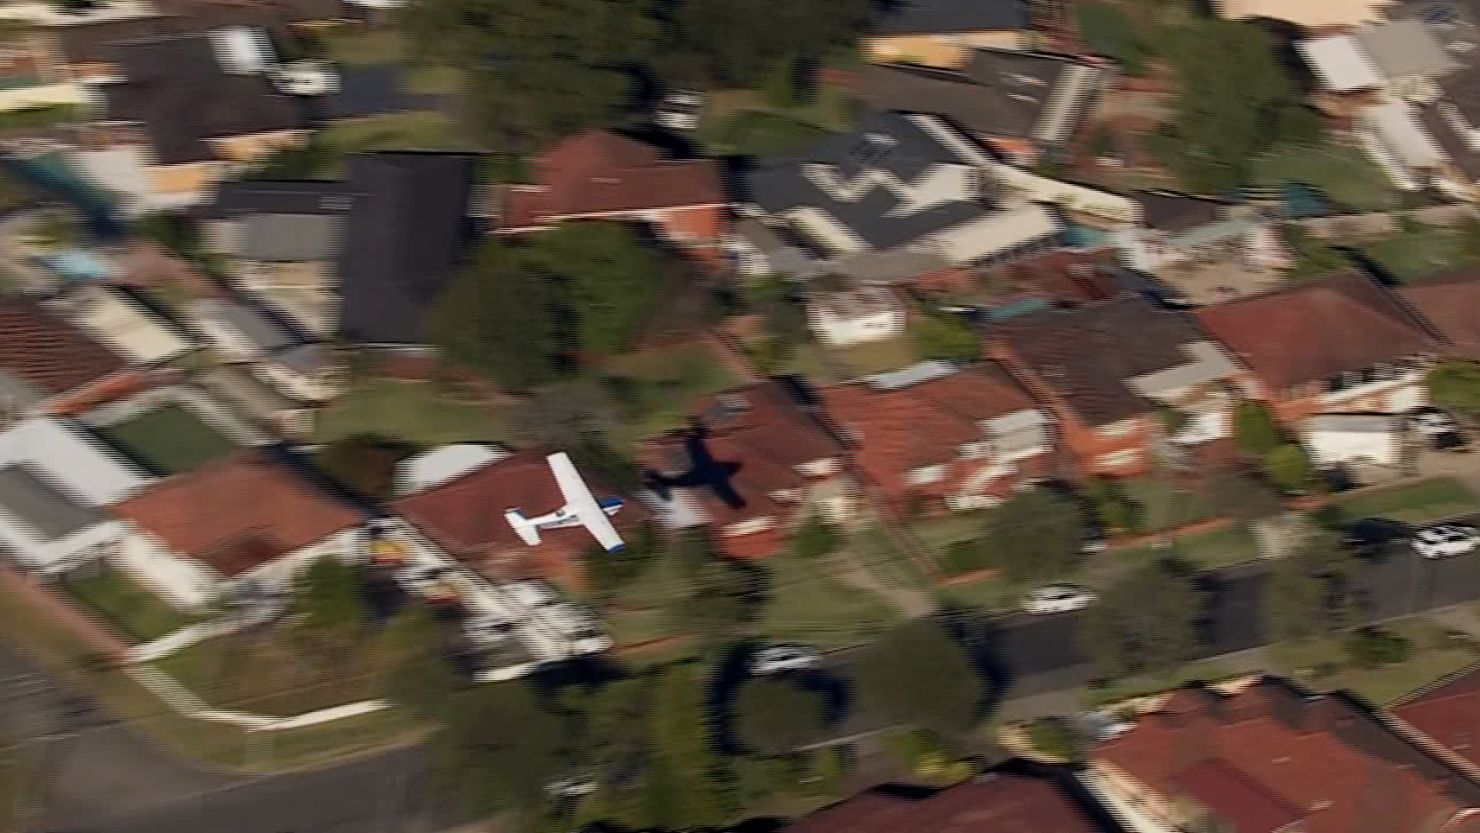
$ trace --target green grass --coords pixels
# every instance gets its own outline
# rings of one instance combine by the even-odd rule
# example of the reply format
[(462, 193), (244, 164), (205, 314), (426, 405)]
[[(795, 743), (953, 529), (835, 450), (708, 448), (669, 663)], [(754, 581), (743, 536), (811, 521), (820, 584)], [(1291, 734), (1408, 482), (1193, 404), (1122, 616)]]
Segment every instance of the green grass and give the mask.
[(737, 386), (742, 380), (704, 344), (691, 343), (618, 356), (606, 361), (599, 372), (622, 389), (622, 399), (628, 417), (614, 434), (617, 445), (632, 444), (643, 438), (684, 425), (693, 399)]
[(115, 568), (102, 566), (92, 575), (72, 575), (65, 580), (65, 587), (73, 596), (128, 637), (139, 642), (148, 642), (176, 631), (194, 622), (194, 617), (175, 609), (158, 596)]
[(741, 89), (716, 91), (707, 96), (695, 138), (712, 155), (746, 154), (764, 157), (796, 151), (830, 133), (847, 131), (856, 121), (859, 110), (856, 101), (845, 91), (825, 86), (811, 100), (791, 107), (776, 108), (754, 91)]
[(1086, 706), (1098, 707), (1116, 703), (1133, 698), (1147, 696), (1171, 690), (1193, 682), (1218, 682), (1237, 676), (1214, 660), (1196, 662), (1168, 671), (1136, 676), (1113, 681), (1103, 686), (1091, 688), (1086, 697)]
[(432, 383), (374, 379), (359, 384), (322, 411), (317, 424), (316, 441), (326, 443), (356, 434), (369, 433), (399, 438), (415, 445), (428, 447), (459, 442), (499, 440), (506, 433), (503, 424), (487, 406), (454, 400), (442, 393)]
[(1477, 511), (1480, 507), (1480, 500), (1463, 484), (1453, 478), (1439, 477), (1401, 485), (1368, 491), (1335, 499), (1332, 505), (1336, 520), (1347, 522), (1369, 517), (1378, 517), (1414, 523), (1419, 523)]
[(1253, 162), (1253, 185), (1267, 187), (1277, 187), (1287, 182), (1307, 184), (1321, 189), (1331, 201), (1358, 211), (1388, 210), (1398, 205), (1398, 197), (1383, 173), (1358, 148), (1332, 144), (1280, 147)]
[(743, 155), (763, 158), (780, 156), (802, 150), (830, 134), (819, 127), (776, 114), (757, 111), (745, 111), (734, 115), (709, 133), (707, 144), (711, 153), (721, 155)]
[(1108, 556), (1124, 563), (1132, 565), (1169, 556), (1180, 558), (1200, 570), (1216, 569), (1257, 559), (1259, 555), (1256, 542), (1248, 528), (1239, 523), (1224, 528), (1190, 535), (1177, 539), (1171, 548), (1161, 549), (1149, 546), (1114, 551)]
[(403, 85), (407, 91), (422, 95), (452, 95), (462, 90), (466, 82), (466, 74), (458, 68), (446, 66), (422, 66), (409, 69), (403, 77)]
[(374, 29), (356, 26), (347, 26), (331, 30), (322, 36), (329, 58), (337, 62), (354, 65), (382, 65), (400, 63), (407, 59), (407, 46), (404, 36), (396, 30), (379, 28)]
[(1140, 76), (1145, 74), (1146, 64), (1152, 54), (1152, 47), (1140, 31), (1134, 19), (1117, 5), (1096, 0), (1086, 0), (1078, 4), (1077, 11), (1079, 30), (1083, 33), (1090, 51), (1114, 58), (1130, 76)]
[(325, 146), (341, 154), (381, 150), (454, 150), (467, 148), (457, 124), (446, 114), (430, 111), (407, 111), (339, 121), (327, 126), (319, 136)]
[(79, 112), (75, 105), (67, 104), (51, 104), (0, 112), (0, 130), (11, 130), (49, 127), (72, 122), (77, 119)]
[(1380, 264), (1396, 278), (1402, 281), (1412, 281), (1433, 273), (1465, 265), (1462, 234), (1457, 230), (1424, 226), (1411, 233), (1400, 232), (1362, 246), (1362, 252)]
[(773, 591), (759, 629), (762, 635), (773, 639), (798, 641), (822, 647), (834, 647), (858, 643), (874, 637), (899, 620), (898, 614), (877, 593), (846, 584), (831, 574), (826, 560), (811, 561), (788, 553), (763, 562), (761, 566), (771, 573)]
[(102, 428), (98, 431), (104, 438), (158, 474), (167, 475), (193, 470), (210, 461), (227, 455), (236, 447), (230, 440), (189, 412), (176, 405), (167, 405)]
[(1143, 528), (1150, 530), (1175, 528), (1206, 519), (1212, 515), (1212, 511), (1204, 498), (1193, 491), (1185, 489), (1179, 490), (1173, 484), (1161, 479), (1147, 477), (1128, 480), (1121, 484), (1127, 496), (1142, 507), (1141, 518)]
[[(1408, 639), (1411, 644), (1411, 657), (1403, 662), (1372, 668), (1362, 668), (1350, 664), (1339, 640), (1321, 639), (1277, 646), (1273, 650), (1275, 661), (1284, 673), (1297, 675), (1310, 686), (1327, 690), (1348, 689), (1374, 705), (1384, 705), (1423, 686), (1464, 668), (1480, 658), (1474, 648), (1444, 639), (1444, 629), (1433, 621), (1420, 617), (1390, 623), (1385, 629)], [(1321, 674), (1317, 672), (1323, 664), (1335, 665), (1333, 673)]]

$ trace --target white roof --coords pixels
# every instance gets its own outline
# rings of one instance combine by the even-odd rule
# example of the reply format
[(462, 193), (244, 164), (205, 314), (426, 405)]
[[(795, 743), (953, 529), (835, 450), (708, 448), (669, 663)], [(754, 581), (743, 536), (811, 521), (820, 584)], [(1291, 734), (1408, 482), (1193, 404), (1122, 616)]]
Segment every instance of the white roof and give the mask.
[(72, 322), (91, 336), (134, 363), (152, 364), (176, 357), (190, 349), (190, 344), (175, 328), (152, 312), (116, 289), (94, 285), (72, 295)]
[(1324, 432), (1357, 433), (1395, 433), (1401, 430), (1401, 419), (1395, 416), (1380, 414), (1320, 414), (1306, 418), (1303, 422), (1302, 427), (1305, 433)]
[(1266, 18), (1291, 22), (1307, 28), (1354, 26), (1383, 20), (1383, 9), (1394, 4), (1397, 0), (1214, 0), (1213, 5), (1219, 16), (1228, 19)]
[(1384, 76), (1356, 39), (1349, 35), (1334, 35), (1297, 42), (1296, 48), (1326, 89), (1335, 92), (1346, 92), (1382, 87), (1385, 82)]
[(0, 433), (0, 466), (23, 464), (41, 473), (75, 499), (97, 507), (113, 504), (131, 495), (150, 481), (146, 475), (79, 428), (50, 417), (35, 417)]
[(1402, 163), (1411, 168), (1433, 167), (1444, 158), (1443, 152), (1418, 122), (1413, 110), (1403, 102), (1391, 102), (1386, 104), (1375, 105), (1362, 111), (1362, 118), (1366, 125), (1377, 134), (1388, 151), (1397, 155)]
[(487, 465), (498, 462), (510, 456), (509, 451), (493, 445), (470, 443), (449, 444), (413, 456), (399, 463), (396, 476), (397, 494), (405, 495), (424, 491)]
[(933, 235), (931, 239), (945, 258), (954, 263), (970, 263), (1024, 244), (1030, 243), (1058, 233), (1062, 227), (1056, 216), (1046, 207), (1036, 204), (1031, 204), (996, 213), (946, 229)]
[(1420, 20), (1402, 19), (1356, 30), (1353, 34), (1365, 53), (1385, 77), (1395, 79), (1416, 76), (1433, 76), (1446, 73), (1456, 68), (1456, 64), (1449, 56), (1444, 47)]

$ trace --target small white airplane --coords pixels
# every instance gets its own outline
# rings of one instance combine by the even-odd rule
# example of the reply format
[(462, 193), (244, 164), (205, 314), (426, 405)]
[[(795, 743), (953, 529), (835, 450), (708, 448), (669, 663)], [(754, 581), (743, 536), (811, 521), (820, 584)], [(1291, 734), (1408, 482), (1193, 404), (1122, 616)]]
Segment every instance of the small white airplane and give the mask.
[(517, 509), (506, 509), (505, 516), (511, 527), (527, 545), (533, 546), (540, 543), (540, 529), (584, 526), (607, 552), (618, 552), (626, 546), (607, 517), (620, 510), (624, 503), (621, 498), (613, 496), (596, 500), (565, 452), (548, 454), (547, 461), (566, 503), (554, 512), (528, 519)]

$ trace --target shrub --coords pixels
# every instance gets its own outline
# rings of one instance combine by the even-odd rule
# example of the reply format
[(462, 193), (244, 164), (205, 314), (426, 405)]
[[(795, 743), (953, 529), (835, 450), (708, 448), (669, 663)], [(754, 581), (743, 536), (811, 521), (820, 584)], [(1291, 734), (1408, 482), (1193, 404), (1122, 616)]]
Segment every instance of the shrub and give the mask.
[(1403, 636), (1372, 627), (1356, 629), (1346, 637), (1343, 646), (1348, 657), (1355, 664), (1364, 668), (1371, 668), (1403, 662), (1409, 658), (1412, 648), (1411, 642)]
[(941, 560), (942, 569), (949, 575), (960, 575), (995, 566), (990, 549), (980, 540), (966, 540), (953, 543), (947, 546)]
[(1050, 717), (1040, 719), (1028, 724), (1025, 730), (1028, 739), (1034, 748), (1042, 754), (1056, 759), (1068, 761), (1081, 759), (1083, 751), (1083, 739), (1078, 731), (1065, 719)]

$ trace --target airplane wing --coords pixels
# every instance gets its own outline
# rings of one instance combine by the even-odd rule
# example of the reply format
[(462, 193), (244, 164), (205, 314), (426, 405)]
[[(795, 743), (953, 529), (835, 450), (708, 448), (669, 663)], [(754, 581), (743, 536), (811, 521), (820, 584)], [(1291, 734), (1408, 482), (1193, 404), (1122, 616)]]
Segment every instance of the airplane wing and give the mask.
[(603, 510), (598, 504), (566, 453), (560, 452), (548, 456), (547, 461), (556, 480), (564, 499), (571, 510), (602, 547), (611, 552), (621, 549), (625, 545)]

